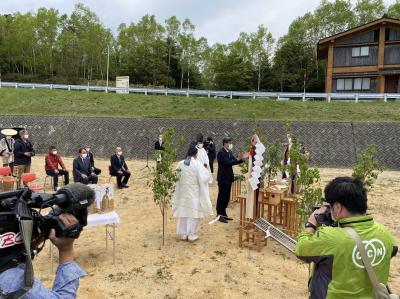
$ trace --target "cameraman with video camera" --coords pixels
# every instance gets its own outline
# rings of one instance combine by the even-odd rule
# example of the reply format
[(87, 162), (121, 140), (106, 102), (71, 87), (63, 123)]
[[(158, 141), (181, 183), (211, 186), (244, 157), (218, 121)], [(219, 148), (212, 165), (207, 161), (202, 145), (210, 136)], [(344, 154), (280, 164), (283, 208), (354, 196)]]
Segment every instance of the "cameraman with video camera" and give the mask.
[(313, 212), (310, 216), (304, 230), (299, 236), (295, 251), (298, 258), (308, 263), (315, 263), (314, 272), (309, 283), (310, 299), (329, 298), (374, 298), (374, 290), (355, 241), (349, 231), (351, 227), (361, 239), (368, 257), (379, 282), (387, 286), (391, 258), (397, 254), (398, 247), (392, 234), (381, 224), (374, 221), (371, 215), (367, 215), (367, 192), (362, 182), (350, 177), (338, 177), (330, 182), (325, 189), (325, 199), (327, 204)]
[[(21, 298), (25, 299), (44, 298), (76, 298), (80, 277), (87, 275), (74, 261), (74, 253), (73, 246), (74, 240), (78, 238), (83, 228), (87, 223), (87, 208), (94, 200), (94, 191), (85, 185), (79, 184), (71, 184), (62, 188), (53, 195), (34, 193), (27, 189), (6, 192), (0, 193), (0, 298), (11, 299)], [(59, 252), (59, 264), (53, 285), (52, 290), (46, 289), (38, 279), (34, 277), (32, 259), (42, 250), (46, 238), (50, 240), (57, 248)], [(42, 215), (39, 211), (46, 208), (52, 209), (47, 215)]]

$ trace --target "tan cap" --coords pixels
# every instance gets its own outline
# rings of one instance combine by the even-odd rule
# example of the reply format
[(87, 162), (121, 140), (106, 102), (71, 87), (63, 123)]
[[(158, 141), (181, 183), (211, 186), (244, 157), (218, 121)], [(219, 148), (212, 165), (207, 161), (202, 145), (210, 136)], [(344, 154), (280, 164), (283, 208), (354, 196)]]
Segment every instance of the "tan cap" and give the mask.
[(2, 131), (1, 129), (1, 134), (5, 135), (6, 136), (12, 136), (17, 135), (18, 132), (16, 130), (12, 129), (3, 129)]

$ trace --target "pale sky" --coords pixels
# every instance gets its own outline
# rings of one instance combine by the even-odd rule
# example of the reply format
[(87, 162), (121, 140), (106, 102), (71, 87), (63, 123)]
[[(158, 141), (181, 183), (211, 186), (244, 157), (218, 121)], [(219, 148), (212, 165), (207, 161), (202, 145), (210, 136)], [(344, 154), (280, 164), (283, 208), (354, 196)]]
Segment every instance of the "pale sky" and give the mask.
[[(82, 0), (78, 2), (82, 2), (98, 15), (106, 27), (111, 28), (115, 34), (119, 24), (123, 22), (128, 24), (132, 22), (137, 22), (144, 14), (154, 14), (158, 22), (164, 24), (164, 20), (171, 16), (175, 15), (182, 21), (188, 17), (196, 27), (196, 37), (205, 36), (211, 45), (217, 42), (228, 43), (238, 38), (240, 32), (255, 32), (259, 24), (265, 25), (276, 40), (287, 32), (289, 25), (295, 18), (315, 9), (319, 4), (321, 0)], [(70, 14), (77, 0), (0, 0), (0, 14), (19, 12), (36, 11), (39, 7), (54, 8), (58, 9), (60, 13)], [(384, 2), (391, 3), (395, 1), (388, 0)]]

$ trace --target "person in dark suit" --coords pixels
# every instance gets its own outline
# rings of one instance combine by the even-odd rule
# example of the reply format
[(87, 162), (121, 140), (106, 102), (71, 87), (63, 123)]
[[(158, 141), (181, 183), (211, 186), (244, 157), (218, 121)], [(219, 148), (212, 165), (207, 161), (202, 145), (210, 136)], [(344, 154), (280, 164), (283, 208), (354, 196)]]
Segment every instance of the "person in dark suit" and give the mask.
[(155, 147), (154, 148), (157, 154), (157, 161), (158, 163), (161, 162), (162, 156), (162, 152), (164, 149), (163, 138), (162, 134), (160, 134), (158, 139), (155, 143)]
[(118, 188), (122, 189), (123, 188), (128, 188), (127, 184), (131, 175), (129, 171), (123, 155), (122, 154), (122, 149), (118, 146), (115, 151), (115, 154), (111, 156), (110, 160), (111, 164), (110, 171), (110, 175), (115, 176), (116, 175)]
[(234, 180), (233, 166), (242, 163), (246, 158), (244, 154), (240, 154), (239, 159), (236, 159), (233, 154), (232, 149), (233, 147), (231, 138), (223, 138), (223, 146), (217, 155), (218, 167), (217, 179), (218, 183), (218, 194), (217, 203), (216, 207), (217, 215), (219, 215), (219, 221), (226, 223), (229, 222), (226, 220), (232, 220), (232, 218), (228, 217), (226, 213), (226, 209), (229, 203), (232, 183)]
[(98, 176), (95, 174), (93, 172), (90, 161), (87, 157), (87, 153), (85, 149), (86, 148), (80, 148), (79, 151), (79, 156), (74, 159), (73, 164), (73, 170), (74, 182), (79, 182), (85, 184), (97, 184), (98, 180)]
[(89, 159), (91, 164), (92, 170), (95, 173), (93, 174), (99, 175), (101, 173), (101, 169), (95, 167), (94, 160), (94, 156), (91, 150), (92, 146), (88, 144), (85, 147), (85, 149), (87, 153), (87, 159)]
[(207, 139), (204, 145), (204, 147), (206, 150), (209, 160), (209, 164), (210, 170), (212, 174), (214, 173), (214, 169), (213, 164), (215, 160), (216, 156), (216, 148), (214, 143), (212, 137), (207, 137)]

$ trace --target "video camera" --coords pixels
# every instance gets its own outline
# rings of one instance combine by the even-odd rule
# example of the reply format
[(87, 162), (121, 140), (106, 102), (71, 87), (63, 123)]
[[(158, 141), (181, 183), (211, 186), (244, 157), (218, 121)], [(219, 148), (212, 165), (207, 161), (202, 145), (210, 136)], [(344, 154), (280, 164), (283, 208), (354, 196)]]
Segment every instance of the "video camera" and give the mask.
[(324, 213), (320, 214), (316, 214), (314, 215), (318, 224), (328, 226), (332, 226), (334, 223), (334, 221), (331, 216), (331, 209), (330, 205), (326, 205), (326, 204), (324, 205), (319, 205), (313, 206), (313, 211), (320, 209), (322, 207), (326, 207), (326, 209)]
[[(24, 263), (28, 259), (30, 260), (42, 250), (45, 241), (48, 239), (51, 229), (55, 229), (57, 237), (61, 237), (78, 238), (83, 227), (87, 225), (87, 207), (93, 203), (95, 196), (94, 191), (89, 187), (79, 183), (66, 185), (54, 194), (34, 193), (28, 189), (22, 189), (0, 193), (0, 273), (15, 266), (20, 263)], [(59, 215), (63, 213), (70, 213), (76, 217), (79, 223), (70, 227), (66, 228), (60, 220)], [(46, 209), (51, 211), (46, 215), (42, 215), (42, 211)]]

